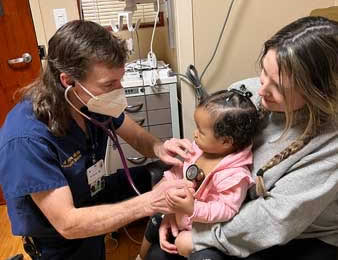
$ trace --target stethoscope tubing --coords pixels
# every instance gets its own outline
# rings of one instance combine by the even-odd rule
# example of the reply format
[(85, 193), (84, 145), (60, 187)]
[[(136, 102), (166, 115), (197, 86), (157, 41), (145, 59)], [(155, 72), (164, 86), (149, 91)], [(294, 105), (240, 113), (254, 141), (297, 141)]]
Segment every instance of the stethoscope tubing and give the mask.
[[(112, 124), (112, 118), (109, 119), (103, 122), (101, 122), (93, 118), (87, 118), (95, 125), (101, 128), (106, 134), (111, 139), (118, 150), (120, 158), (124, 168), (125, 173), (127, 177), (128, 181), (134, 190), (137, 194), (138, 195), (142, 195), (136, 187), (131, 177), (131, 175), (122, 149), (120, 145), (116, 134)], [(112, 128), (113, 129), (108, 129), (109, 124), (111, 124)]]
[[(131, 176), (124, 154), (120, 145), (113, 125), (112, 124), (112, 117), (107, 120), (103, 122), (101, 122), (88, 116), (80, 111), (76, 106), (72, 104), (68, 98), (68, 91), (74, 86), (70, 85), (66, 88), (64, 95), (66, 100), (75, 110), (86, 118), (91, 122), (98, 127), (99, 127), (104, 130), (104, 131), (109, 138), (111, 138), (114, 144), (117, 148), (124, 168), (125, 173), (127, 177), (128, 181), (136, 193), (139, 195), (141, 194), (136, 187), (131, 177)], [(74, 90), (74, 93), (79, 100), (83, 103), (76, 93)], [(111, 124), (112, 128), (112, 130), (109, 129), (109, 124)], [(105, 160), (107, 159), (106, 157)]]

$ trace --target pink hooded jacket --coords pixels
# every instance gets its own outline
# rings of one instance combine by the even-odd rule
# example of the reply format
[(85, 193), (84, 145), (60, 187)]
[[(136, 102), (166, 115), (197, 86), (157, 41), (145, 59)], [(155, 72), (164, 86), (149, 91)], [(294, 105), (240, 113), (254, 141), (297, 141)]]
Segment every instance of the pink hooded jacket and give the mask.
[[(211, 223), (228, 221), (238, 212), (240, 207), (246, 196), (247, 190), (254, 182), (252, 178), (251, 178), (250, 167), (253, 161), (251, 146), (248, 147), (238, 152), (230, 154), (223, 158), (213, 171), (208, 174), (198, 189), (195, 193), (194, 211), (191, 216), (186, 216), (182, 219), (182, 223), (178, 223), (181, 228), (190, 229), (192, 222), (196, 222)], [(192, 163), (193, 165), (203, 153), (194, 142), (193, 147), (195, 154), (191, 157), (189, 161), (184, 162), (183, 169), (180, 167), (174, 167), (164, 173), (165, 178), (168, 180), (185, 178), (185, 171)]]

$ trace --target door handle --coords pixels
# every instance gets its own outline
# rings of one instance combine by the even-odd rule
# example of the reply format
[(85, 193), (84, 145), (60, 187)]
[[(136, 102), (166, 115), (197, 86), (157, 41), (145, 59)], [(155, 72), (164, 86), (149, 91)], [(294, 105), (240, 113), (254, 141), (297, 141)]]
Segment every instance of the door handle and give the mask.
[(8, 60), (8, 64), (13, 65), (11, 64), (24, 63), (30, 63), (32, 60), (32, 56), (28, 53), (24, 53), (21, 58), (17, 58)]

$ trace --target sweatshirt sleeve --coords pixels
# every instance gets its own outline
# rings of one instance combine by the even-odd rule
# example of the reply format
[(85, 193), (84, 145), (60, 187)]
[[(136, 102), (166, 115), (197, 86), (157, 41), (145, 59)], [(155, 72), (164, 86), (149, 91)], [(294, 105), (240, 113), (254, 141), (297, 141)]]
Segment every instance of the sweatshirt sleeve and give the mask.
[[(270, 196), (264, 199), (260, 198), (250, 201), (243, 205), (239, 212), (231, 221), (213, 224), (193, 223), (193, 227), (192, 234), (194, 247), (193, 251), (201, 250), (210, 247), (215, 247), (225, 253), (239, 257), (246, 257), (253, 253), (279, 244), (283, 244), (306, 233), (307, 228), (317, 219), (330, 203), (337, 199), (338, 182), (337, 155), (332, 157), (320, 160), (315, 156), (306, 157), (294, 165), (287, 174), (277, 181), (269, 192)], [(272, 170), (270, 174), (274, 174)]]
[(249, 184), (247, 179), (243, 178), (240, 182), (229, 189), (225, 190), (220, 193), (218, 198), (212, 201), (206, 202), (195, 200), (194, 207), (194, 211), (193, 215), (189, 217), (190, 221), (199, 222), (209, 223), (213, 223), (230, 220), (238, 211), (241, 205), (245, 198)]

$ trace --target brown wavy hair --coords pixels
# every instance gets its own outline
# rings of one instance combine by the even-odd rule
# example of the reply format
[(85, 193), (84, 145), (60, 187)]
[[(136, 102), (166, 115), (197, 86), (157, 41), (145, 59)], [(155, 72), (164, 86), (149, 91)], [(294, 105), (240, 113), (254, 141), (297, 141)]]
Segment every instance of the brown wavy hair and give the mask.
[[(295, 114), (291, 109), (291, 105), (286, 97), (286, 91), (296, 91), (301, 94), (306, 103), (304, 108), (307, 120), (306, 126), (301, 136), (282, 151), (269, 160), (257, 173), (257, 194), (265, 196), (266, 194), (263, 177), (264, 172), (278, 164), (282, 161), (303, 148), (316, 134), (321, 125), (331, 121), (337, 121), (338, 111), (338, 23), (322, 17), (305, 17), (299, 19), (283, 28), (275, 34), (272, 38), (265, 42), (262, 52), (259, 59), (260, 66), (263, 67), (263, 60), (268, 51), (272, 50), (276, 51), (277, 61), (279, 72), (279, 90), (286, 101), (286, 122), (284, 131), (281, 137), (282, 138), (291, 127), (294, 121)], [(291, 88), (285, 89), (283, 79), (289, 79)]]
[(66, 134), (71, 119), (70, 108), (64, 97), (64, 93), (65, 89), (60, 82), (60, 74), (63, 72), (69, 75), (73, 80), (82, 81), (86, 79), (87, 74), (95, 63), (103, 63), (110, 67), (118, 68), (123, 67), (127, 59), (127, 51), (125, 43), (103, 27), (91, 21), (74, 20), (63, 25), (48, 42), (48, 53), (46, 65), (40, 77), (32, 84), (22, 89), (21, 93), (23, 99), (31, 99), (34, 113), (38, 119), (46, 124), (51, 132), (56, 136), (62, 136)]

